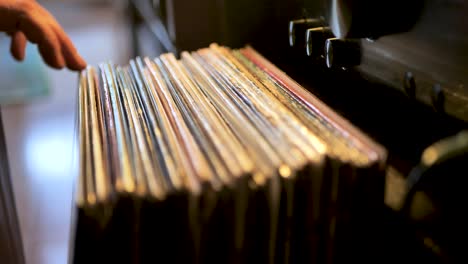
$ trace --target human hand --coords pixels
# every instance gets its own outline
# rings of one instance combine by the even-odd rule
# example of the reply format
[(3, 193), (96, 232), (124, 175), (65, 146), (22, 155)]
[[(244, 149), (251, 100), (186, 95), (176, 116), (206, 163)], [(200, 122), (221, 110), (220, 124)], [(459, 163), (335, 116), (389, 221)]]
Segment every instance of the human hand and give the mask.
[(24, 59), (27, 41), (37, 44), (41, 55), (46, 63), (50, 66), (57, 69), (61, 69), (65, 67), (77, 71), (86, 68), (86, 63), (78, 53), (72, 42), (59, 24), (52, 15), (34, 0), (0, 0), (0, 30), (9, 34), (12, 38), (11, 47), (11, 52), (14, 58), (20, 61)]

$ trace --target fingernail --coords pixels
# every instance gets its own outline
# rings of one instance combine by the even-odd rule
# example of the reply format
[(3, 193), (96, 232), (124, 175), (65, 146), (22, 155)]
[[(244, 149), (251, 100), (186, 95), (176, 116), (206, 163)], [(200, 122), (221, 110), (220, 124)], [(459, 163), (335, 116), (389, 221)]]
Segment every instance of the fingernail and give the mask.
[(18, 58), (16, 58), (20, 61), (24, 61), (25, 57), (25, 53), (20, 53), (19, 55), (18, 53)]

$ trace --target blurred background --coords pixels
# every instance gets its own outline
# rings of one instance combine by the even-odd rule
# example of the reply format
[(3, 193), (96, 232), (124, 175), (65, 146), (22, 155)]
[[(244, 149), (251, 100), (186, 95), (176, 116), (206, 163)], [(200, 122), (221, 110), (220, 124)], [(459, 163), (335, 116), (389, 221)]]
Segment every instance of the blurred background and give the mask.
[[(10, 38), (3, 34), (0, 38), (0, 97), (1, 109), (12, 183), (23, 243), (25, 257), (28, 264), (66, 264), (70, 235), (73, 198), (73, 189), (76, 173), (76, 149), (74, 148), (76, 103), (78, 73), (65, 70), (58, 71), (45, 67), (35, 45), (28, 45), (25, 63), (16, 63), (9, 54)], [(128, 60), (131, 53), (130, 49), (128, 24), (125, 20), (125, 4), (119, 1), (79, 0), (49, 0), (40, 2), (57, 18), (67, 32), (81, 54), (91, 65), (110, 60), (121, 64)]]

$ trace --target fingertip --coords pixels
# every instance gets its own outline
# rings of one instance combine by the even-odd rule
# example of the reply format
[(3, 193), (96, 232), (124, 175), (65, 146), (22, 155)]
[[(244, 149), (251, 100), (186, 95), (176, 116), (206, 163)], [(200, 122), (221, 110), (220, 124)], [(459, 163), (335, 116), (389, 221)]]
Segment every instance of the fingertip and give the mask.
[(86, 61), (79, 55), (76, 55), (76, 59), (68, 65), (69, 69), (75, 71), (80, 71), (85, 69), (87, 65)]
[(21, 52), (17, 54), (16, 59), (19, 61), (24, 61), (25, 57), (25, 52)]
[(19, 54), (12, 51), (11, 53), (14, 59), (19, 62), (23, 62), (24, 60), (24, 55)]
[(65, 61), (59, 50), (56, 50), (56, 49), (52, 47), (48, 47), (47, 45), (39, 45), (38, 47), (42, 57), (45, 63), (50, 67), (59, 70), (64, 68), (65, 66)]
[(61, 54), (60, 45), (59, 47), (58, 45), (59, 49), (54, 51), (54, 56), (53, 60), (54, 60), (58, 69), (62, 69), (62, 68), (66, 67), (66, 62), (64, 57), (62, 53)]
[(82, 69), (86, 68), (87, 64), (87, 63), (84, 59), (83, 57), (79, 56), (79, 64)]
[(76, 71), (82, 70), (86, 68), (87, 64), (86, 62), (80, 55), (69, 39), (65, 36), (62, 40), (61, 45), (63, 58), (65, 59), (67, 67), (71, 70)]
[(60, 65), (53, 65), (49, 64), (50, 67), (56, 70), (61, 70), (65, 67), (64, 66)]
[(64, 59), (62, 55), (61, 57), (59, 53), (58, 58), (58, 65), (60, 68), (64, 68), (66, 65), (65, 59)]
[(80, 71), (86, 68), (87, 64), (85, 60), (78, 54), (76, 50), (73, 52), (71, 52), (64, 47), (63, 48), (63, 56), (66, 61), (67, 68), (73, 71)]
[(21, 56), (20, 52), (19, 54), (16, 47), (15, 47), (16, 45), (12, 39), (11, 49), (10, 47), (10, 52), (12, 56), (16, 61), (21, 61), (19, 62), (23, 61), (24, 57), (25, 56)]
[(64, 60), (62, 56), (61, 57), (59, 53), (52, 58), (51, 57), (49, 65), (53, 67), (53, 68), (58, 70), (63, 69), (66, 65)]
[(53, 69), (58, 70), (62, 70), (64, 67), (64, 65), (59, 63), (60, 62), (49, 61), (51, 60), (44, 59), (44, 61), (47, 65)]
[(25, 57), (25, 51), (27, 43), (27, 40), (25, 36), (21, 31), (17, 31), (17, 32), (11, 34), (12, 37), (10, 51), (15, 60), (19, 61), (23, 61)]
[(67, 68), (73, 71), (80, 71), (86, 68), (87, 64), (85, 60), (81, 57), (76, 48), (70, 39), (65, 32), (55, 20), (52, 20), (54, 26), (53, 28), (60, 43), (61, 49), (61, 53), (65, 61)]

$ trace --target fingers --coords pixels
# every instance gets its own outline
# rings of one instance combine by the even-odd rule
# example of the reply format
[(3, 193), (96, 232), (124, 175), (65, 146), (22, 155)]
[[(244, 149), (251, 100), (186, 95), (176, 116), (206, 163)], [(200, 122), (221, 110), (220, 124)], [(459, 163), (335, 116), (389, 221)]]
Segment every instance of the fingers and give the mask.
[(27, 43), (27, 39), (25, 35), (20, 31), (17, 31), (11, 34), (12, 39), (10, 51), (12, 55), (16, 60), (20, 61), (24, 60), (25, 55), (25, 51)]
[(61, 45), (55, 33), (47, 22), (47, 20), (40, 16), (38, 12), (34, 10), (28, 12), (20, 18), (18, 25), (18, 29), (22, 31), (26, 35), (27, 39), (34, 43), (37, 43), (41, 55), (46, 63), (50, 66), (57, 69), (61, 69), (65, 66), (65, 62), (63, 57), (61, 53)]
[(66, 64), (67, 67), (72, 70), (83, 70), (86, 66), (87, 65), (83, 58), (79, 55), (76, 49), (69, 38), (68, 37), (63, 31), (60, 27), (55, 28), (55, 29), (58, 34), (57, 35), (61, 44), (61, 48)]
[(50, 15), (51, 23), (61, 45), (61, 50), (67, 67), (72, 70), (81, 70), (86, 67), (86, 63), (82, 57), (78, 53), (75, 47), (72, 42), (62, 28), (54, 18)]
[(78, 53), (74, 45), (65, 32), (53, 16), (44, 8), (40, 7), (40, 12), (42, 13), (43, 17), (47, 17), (51, 26), (56, 34), (60, 42), (62, 51), (67, 67), (73, 70), (81, 70), (86, 67), (86, 63), (82, 57)]
[[(78, 53), (71, 41), (63, 30), (53, 16), (38, 4), (34, 2), (29, 2), (28, 9), (23, 11), (18, 21), (17, 29), (23, 32), (29, 41), (37, 44), (42, 57), (47, 64), (54, 68), (60, 69), (66, 66), (72, 70), (81, 70), (86, 67), (86, 63)], [(12, 47), (12, 54), (13, 52), (13, 45)]]

